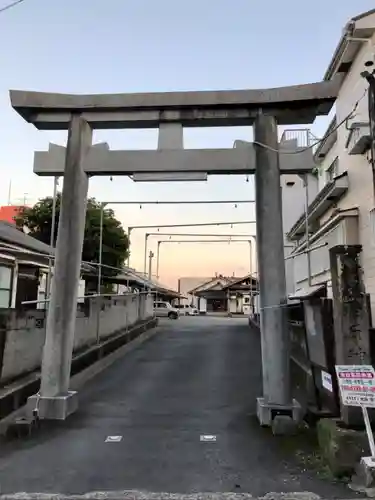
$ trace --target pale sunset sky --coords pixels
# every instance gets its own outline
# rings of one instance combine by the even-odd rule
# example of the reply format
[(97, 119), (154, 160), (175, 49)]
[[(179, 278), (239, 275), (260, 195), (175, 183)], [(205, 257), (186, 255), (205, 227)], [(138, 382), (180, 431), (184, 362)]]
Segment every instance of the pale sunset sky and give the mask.
[[(25, 197), (29, 204), (53, 192), (53, 178), (40, 178), (32, 173), (34, 150), (47, 150), (49, 141), (65, 145), (66, 133), (39, 131), (22, 120), (10, 107), (8, 89), (15, 89), (73, 93), (106, 93), (260, 88), (307, 83), (321, 80), (346, 22), (353, 16), (374, 7), (374, 0), (317, 0), (313, 2), (261, 0), (26, 0), (16, 6), (0, 14), (0, 165), (1, 172), (0, 204), (7, 204), (10, 180), (12, 204), (20, 204)], [(253, 178), (247, 182), (244, 176), (210, 177), (208, 182), (180, 183), (135, 183), (124, 177), (110, 178), (102, 177), (90, 179), (90, 195), (101, 201), (232, 199), (254, 199)], [(160, 266), (161, 281), (176, 287), (178, 276), (209, 276), (215, 273), (243, 275), (249, 271), (249, 245), (245, 242), (234, 244), (166, 244), (162, 246)], [(111, 206), (124, 226), (255, 220), (255, 205), (228, 205), (122, 206)], [(199, 148), (232, 147), (235, 139), (252, 140), (251, 127), (219, 129), (184, 129), (185, 148)], [(94, 142), (107, 141), (112, 149), (156, 149), (157, 130), (95, 132)], [(255, 224), (248, 225), (195, 228), (176, 228), (171, 231), (182, 233), (255, 234)], [(144, 229), (133, 234), (131, 265), (143, 270)], [(311, 128), (315, 135), (322, 136), (329, 119), (324, 117), (317, 120)], [(150, 248), (156, 250), (157, 236), (150, 239)], [(13, 1), (0, 0), (0, 9)]]

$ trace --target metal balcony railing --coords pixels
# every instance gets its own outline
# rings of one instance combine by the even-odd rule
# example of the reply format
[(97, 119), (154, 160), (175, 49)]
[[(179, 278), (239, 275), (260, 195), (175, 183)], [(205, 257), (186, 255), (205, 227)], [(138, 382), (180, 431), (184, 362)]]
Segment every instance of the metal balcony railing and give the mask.
[(327, 169), (326, 172), (326, 182), (329, 182), (334, 180), (337, 175), (339, 175), (339, 159), (340, 158), (336, 157)]
[(314, 142), (311, 134), (310, 129), (285, 129), (282, 134), (280, 142), (282, 143), (288, 141), (292, 140), (297, 141), (297, 147), (302, 148), (311, 146)]

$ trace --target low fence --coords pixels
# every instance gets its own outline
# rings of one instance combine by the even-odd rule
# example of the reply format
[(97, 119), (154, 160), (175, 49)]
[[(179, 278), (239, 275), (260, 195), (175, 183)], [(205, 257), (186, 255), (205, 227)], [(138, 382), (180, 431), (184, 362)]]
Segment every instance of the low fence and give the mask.
[[(310, 298), (309, 300), (288, 304), (286, 308), (286, 312), (290, 343), (290, 365), (293, 396), (298, 400), (305, 412), (310, 415), (331, 416), (340, 416), (339, 398), (335, 372), (335, 344), (333, 322), (332, 300), (325, 298)], [(259, 328), (259, 317), (255, 317), (250, 323), (254, 327)]]
[[(153, 317), (153, 296), (146, 294), (128, 294), (120, 295), (86, 297), (84, 302), (78, 306), (75, 330), (74, 352), (78, 352), (100, 342), (121, 331)], [(45, 339), (46, 310), (28, 310), (26, 306), (23, 310), (7, 309), (0, 309), (0, 385), (7, 383), (40, 367)]]
[(335, 373), (335, 346), (333, 322), (332, 300), (325, 298), (310, 298), (309, 300), (287, 306), (287, 318), (289, 330), (291, 347), (291, 365), (292, 383), (294, 394), (306, 411), (310, 409), (311, 413), (330, 416), (339, 416), (339, 399)]
[[(288, 304), (287, 309), (287, 316), (291, 343), (292, 379), (293, 388), (299, 401), (311, 415), (340, 417), (340, 410), (339, 393), (335, 369), (335, 354), (336, 350), (334, 328), (333, 305), (332, 299), (313, 297), (296, 304)], [(375, 341), (374, 330), (370, 328), (371, 363), (375, 364)], [(370, 295), (367, 293), (368, 311), (370, 312)], [(372, 324), (372, 318), (370, 313), (368, 323)]]
[[(286, 312), (290, 343), (291, 377), (293, 395), (299, 402), (307, 415), (315, 419), (321, 417), (340, 417), (340, 409), (339, 394), (335, 370), (335, 354), (336, 350), (334, 329), (333, 306), (332, 300), (325, 297), (310, 297), (306, 300), (286, 305)], [(369, 330), (370, 336), (370, 347), (371, 363), (375, 365), (375, 329), (371, 326)], [(260, 327), (259, 317), (249, 318), (249, 324), (259, 331)], [(367, 293), (368, 311), (371, 312), (370, 301), (370, 296)], [(369, 320), (372, 326), (372, 318), (370, 313)]]

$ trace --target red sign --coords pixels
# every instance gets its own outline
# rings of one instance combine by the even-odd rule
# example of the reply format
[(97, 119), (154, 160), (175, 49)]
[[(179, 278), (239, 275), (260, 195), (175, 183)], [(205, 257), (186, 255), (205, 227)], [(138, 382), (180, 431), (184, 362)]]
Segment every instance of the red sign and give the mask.
[(339, 376), (340, 378), (353, 379), (373, 379), (374, 377), (373, 373), (369, 372), (339, 372)]

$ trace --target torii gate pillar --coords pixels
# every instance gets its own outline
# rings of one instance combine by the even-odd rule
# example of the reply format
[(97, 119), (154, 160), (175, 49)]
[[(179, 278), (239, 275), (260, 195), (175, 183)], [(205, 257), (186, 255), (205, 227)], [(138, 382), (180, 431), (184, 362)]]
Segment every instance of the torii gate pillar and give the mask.
[(68, 134), (64, 181), (62, 193), (61, 210), (59, 221), (54, 272), (46, 326), (46, 338), (43, 352), (41, 384), (40, 393), (28, 399), (28, 409), (37, 411), (39, 418), (63, 420), (77, 409), (78, 403), (77, 393), (69, 390), (70, 373), (76, 321), (78, 289), (77, 285), (80, 276), (81, 258), (83, 246), (87, 196), (88, 192), (88, 176), (83, 168), (83, 162), (92, 144), (92, 130), (86, 121), (78, 115), (73, 115), (71, 121)]
[(254, 139), (256, 151), (256, 171), (255, 175), (257, 236), (260, 288), (260, 311), (263, 389), (263, 397), (257, 398), (257, 414), (261, 425), (273, 427), (275, 433), (285, 433), (285, 427), (300, 419), (300, 408), (297, 402), (292, 400), (290, 383), (289, 352), (289, 335), (287, 327), (285, 306), (287, 302), (284, 254), (284, 244), (282, 214), (282, 202), (280, 182), (280, 172), (278, 146), (277, 121), (273, 116), (266, 116), (260, 112), (254, 122)]

